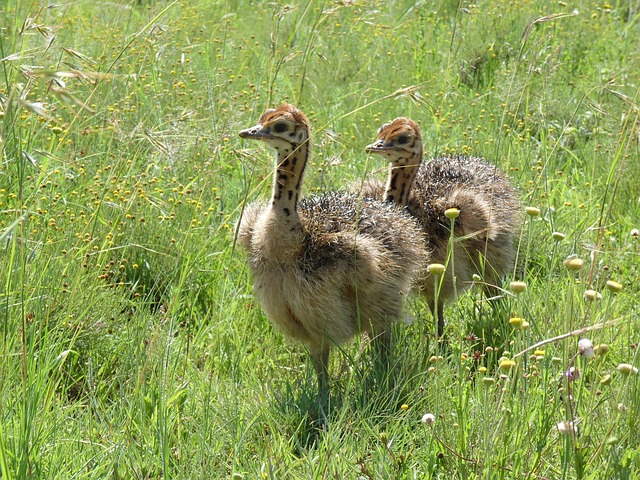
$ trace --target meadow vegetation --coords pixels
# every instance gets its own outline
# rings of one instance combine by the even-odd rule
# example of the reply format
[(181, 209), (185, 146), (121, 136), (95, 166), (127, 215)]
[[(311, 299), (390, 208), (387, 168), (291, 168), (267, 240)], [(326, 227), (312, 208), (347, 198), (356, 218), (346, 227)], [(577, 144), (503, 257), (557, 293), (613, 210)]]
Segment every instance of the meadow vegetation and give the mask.
[[(499, 1), (474, 3), (443, 0), (265, 2), (244, 0), (27, 2), (6, 0), (0, 8), (0, 478), (97, 479), (521, 478), (635, 478), (640, 468), (639, 294), (640, 244), (640, 124), (640, 3), (633, 1)], [(475, 287), (447, 307), (446, 347), (433, 342), (435, 325), (423, 300), (407, 297), (406, 310), (416, 321), (394, 328), (394, 361), (389, 373), (375, 371), (370, 352), (357, 341), (334, 352), (330, 420), (319, 429), (312, 419), (315, 378), (302, 347), (289, 342), (268, 321), (254, 299), (244, 257), (234, 244), (234, 226), (246, 202), (268, 196), (274, 159), (263, 146), (239, 140), (238, 130), (254, 125), (262, 111), (284, 101), (296, 103), (311, 119), (313, 152), (305, 183), (305, 193), (341, 188), (373, 176), (384, 178), (387, 163), (363, 153), (381, 124), (403, 114), (422, 124), (426, 156), (454, 153), (483, 156), (503, 170), (518, 188), (524, 205), (517, 267), (505, 284), (506, 301), (490, 306)]]

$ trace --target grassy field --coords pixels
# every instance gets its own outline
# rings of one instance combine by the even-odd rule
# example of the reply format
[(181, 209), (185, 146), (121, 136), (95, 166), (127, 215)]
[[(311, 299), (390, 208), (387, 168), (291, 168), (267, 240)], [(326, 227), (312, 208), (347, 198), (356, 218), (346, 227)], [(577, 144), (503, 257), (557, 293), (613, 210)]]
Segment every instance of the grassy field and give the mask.
[[(408, 1), (272, 2), (250, 1), (100, 1), (48, 2), (6, 0), (0, 7), (0, 326), (0, 479), (97, 479), (296, 479), (487, 478), (568, 479), (640, 478), (639, 302), (640, 238), (640, 122), (640, 4), (636, 1)], [(397, 326), (391, 383), (372, 368), (372, 355), (356, 341), (333, 353), (329, 422), (319, 430), (312, 421), (316, 379), (302, 347), (286, 340), (269, 322), (254, 299), (243, 253), (234, 247), (234, 227), (244, 203), (268, 196), (273, 164), (271, 151), (237, 137), (238, 130), (254, 125), (263, 110), (286, 101), (296, 103), (311, 119), (313, 152), (305, 183), (306, 193), (342, 188), (369, 176), (384, 178), (386, 163), (363, 152), (381, 124), (403, 114), (421, 123), (427, 156), (455, 153), (483, 156), (500, 167), (518, 188), (524, 205), (539, 209), (539, 215), (523, 215), (518, 267), (511, 279), (526, 282), (527, 290), (492, 308), (474, 288), (446, 308), (448, 344), (441, 352), (433, 342), (434, 323), (423, 300), (407, 298), (406, 309), (416, 322)], [(595, 357), (579, 355), (578, 340), (587, 337), (598, 347)], [(572, 254), (585, 261), (581, 270), (569, 271), (562, 262)], [(432, 425), (420, 420), (430, 412)]]

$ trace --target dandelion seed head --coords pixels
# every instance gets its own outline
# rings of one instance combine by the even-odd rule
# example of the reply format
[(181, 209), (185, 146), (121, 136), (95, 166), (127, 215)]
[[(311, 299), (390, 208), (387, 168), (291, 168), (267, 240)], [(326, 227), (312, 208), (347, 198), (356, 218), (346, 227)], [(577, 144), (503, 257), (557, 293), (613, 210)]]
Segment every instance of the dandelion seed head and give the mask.
[(567, 420), (560, 422), (556, 425), (558, 432), (564, 435), (577, 434), (577, 427), (574, 423), (573, 421), (565, 421)]
[(424, 414), (421, 420), (422, 423), (429, 426), (433, 425), (435, 422), (435, 415), (434, 415), (430, 413), (426, 413), (428, 414)]
[(581, 355), (586, 358), (592, 358), (595, 354), (594, 347), (591, 341), (587, 338), (582, 338), (578, 343), (578, 350)]

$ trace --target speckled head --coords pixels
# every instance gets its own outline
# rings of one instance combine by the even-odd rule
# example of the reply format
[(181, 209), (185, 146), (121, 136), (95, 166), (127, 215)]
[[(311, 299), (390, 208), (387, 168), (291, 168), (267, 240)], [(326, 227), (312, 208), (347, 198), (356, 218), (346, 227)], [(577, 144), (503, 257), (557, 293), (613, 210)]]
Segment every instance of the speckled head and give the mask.
[(419, 162), (422, 156), (422, 137), (419, 125), (406, 117), (399, 117), (389, 123), (383, 125), (378, 131), (378, 140), (365, 148), (365, 152), (380, 154), (393, 163), (402, 165), (413, 164), (416, 160)]
[(262, 114), (257, 125), (241, 131), (239, 134), (241, 138), (254, 139), (263, 141), (276, 149), (298, 146), (309, 139), (309, 123), (305, 115), (293, 105), (289, 104), (284, 104), (274, 109), (269, 109)]

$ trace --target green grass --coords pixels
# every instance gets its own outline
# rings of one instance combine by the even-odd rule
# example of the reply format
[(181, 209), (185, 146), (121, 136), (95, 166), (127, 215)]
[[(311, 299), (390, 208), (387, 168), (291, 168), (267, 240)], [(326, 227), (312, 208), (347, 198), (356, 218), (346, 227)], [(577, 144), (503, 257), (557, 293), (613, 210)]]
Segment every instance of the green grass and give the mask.
[[(302, 2), (294, 5), (250, 1), (135, 2), (18, 2), (9, 0), (0, 7), (0, 326), (0, 479), (301, 478), (635, 478), (640, 467), (640, 388), (639, 375), (624, 375), (615, 368), (622, 362), (638, 366), (640, 238), (629, 235), (640, 226), (639, 161), (640, 8), (636, 2), (546, 1), (489, 2), (409, 1)], [(405, 307), (417, 322), (394, 329), (396, 353), (389, 383), (357, 341), (335, 352), (331, 367), (333, 396), (328, 425), (317, 430), (311, 420), (316, 384), (303, 347), (289, 343), (268, 321), (254, 299), (243, 253), (234, 247), (234, 225), (245, 202), (268, 196), (272, 164), (271, 152), (240, 140), (236, 132), (255, 123), (262, 110), (285, 101), (295, 102), (313, 121), (313, 156), (305, 184), (306, 193), (341, 188), (366, 176), (384, 177), (386, 164), (363, 153), (381, 124), (403, 114), (422, 124), (427, 156), (454, 152), (484, 156), (505, 171), (519, 189), (524, 205), (539, 207), (540, 216), (524, 217), (516, 279), (527, 283), (527, 291), (491, 308), (473, 289), (447, 308), (449, 345), (440, 356), (432, 340), (434, 324), (423, 301), (409, 298)], [(576, 356), (578, 339), (585, 336), (609, 349), (591, 359)], [(585, 261), (581, 271), (569, 273), (562, 261), (575, 254)], [(563, 434), (555, 427), (562, 422), (576, 422), (578, 434)], [(513, 316), (525, 318), (531, 328), (518, 331), (508, 321)], [(607, 280), (619, 281), (623, 289), (615, 295), (604, 287)], [(584, 300), (587, 288), (603, 294), (599, 301)], [(569, 383), (564, 373), (573, 365), (581, 374)], [(426, 412), (436, 415), (431, 427), (419, 421)], [(503, 356), (516, 360), (514, 368), (499, 367)], [(524, 349), (546, 340), (537, 355)], [(590, 326), (587, 333), (560, 336)], [(556, 243), (552, 231), (567, 235)]]

